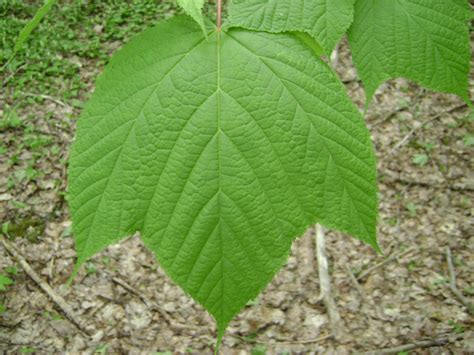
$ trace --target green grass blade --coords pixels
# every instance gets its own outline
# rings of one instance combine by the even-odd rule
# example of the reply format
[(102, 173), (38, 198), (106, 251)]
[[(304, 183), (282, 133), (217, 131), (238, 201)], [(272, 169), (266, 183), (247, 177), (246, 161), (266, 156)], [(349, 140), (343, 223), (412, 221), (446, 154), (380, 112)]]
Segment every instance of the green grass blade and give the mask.
[(50, 12), (53, 6), (56, 2), (56, 0), (46, 0), (43, 6), (39, 8), (32, 20), (29, 21), (21, 31), (15, 44), (12, 56), (8, 62), (10, 62), (15, 55), (21, 48), (28, 38), (33, 30), (36, 28), (47, 13)]

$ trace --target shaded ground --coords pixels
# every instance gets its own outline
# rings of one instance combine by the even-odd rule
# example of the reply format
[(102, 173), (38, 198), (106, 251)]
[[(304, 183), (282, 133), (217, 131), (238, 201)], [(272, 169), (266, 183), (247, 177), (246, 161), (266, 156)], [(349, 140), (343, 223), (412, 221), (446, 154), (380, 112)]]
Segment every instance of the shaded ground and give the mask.
[[(0, 108), (0, 222), (30, 265), (65, 299), (96, 334), (92, 341), (78, 331), (0, 245), (0, 274), (7, 275), (16, 283), (0, 294), (0, 303), (5, 309), (0, 314), (0, 351), (8, 353), (35, 351), (39, 353), (153, 353), (159, 351), (209, 353), (214, 340), (213, 322), (209, 316), (166, 277), (137, 237), (111, 247), (87, 264), (70, 288), (64, 287), (76, 258), (64, 190), (67, 155), (82, 100), (90, 95), (94, 80), (110, 54), (134, 33), (155, 19), (174, 14), (174, 6), (157, 1), (143, 1), (139, 11), (133, 12), (130, 5), (115, 6), (108, 2), (87, 6), (66, 5), (49, 23), (53, 30), (42, 27), (33, 41), (46, 36), (33, 50), (22, 54), (2, 76)], [(340, 233), (329, 232), (327, 237), (334, 296), (345, 325), (345, 338), (337, 341), (331, 337), (326, 311), (320, 301), (312, 232), (295, 242), (292, 254), (285, 267), (257, 300), (250, 305), (232, 322), (223, 343), (223, 354), (305, 352), (345, 354), (389, 347), (448, 334), (460, 340), (416, 353), (461, 354), (474, 353), (474, 319), (450, 291), (445, 248), (452, 250), (459, 289), (472, 301), (474, 294), (474, 173), (473, 144), (474, 118), (460, 100), (450, 95), (433, 94), (403, 80), (397, 80), (383, 86), (366, 115), (379, 159), (380, 218), (378, 237), (387, 257), (383, 258), (356, 240)], [(347, 46), (342, 44), (338, 69), (356, 103), (362, 108), (364, 93), (351, 65)], [(10, 21), (2, 29), (15, 34), (34, 7), (14, 1), (1, 12)], [(355, 282), (354, 278), (390, 257), (389, 261)], [(64, 32), (68, 40), (55, 47), (54, 43)], [(134, 291), (128, 290), (119, 284), (121, 280), (132, 286)], [(11, 40), (3, 39), (5, 48), (11, 48)], [(144, 19), (144, 13), (156, 12)]]

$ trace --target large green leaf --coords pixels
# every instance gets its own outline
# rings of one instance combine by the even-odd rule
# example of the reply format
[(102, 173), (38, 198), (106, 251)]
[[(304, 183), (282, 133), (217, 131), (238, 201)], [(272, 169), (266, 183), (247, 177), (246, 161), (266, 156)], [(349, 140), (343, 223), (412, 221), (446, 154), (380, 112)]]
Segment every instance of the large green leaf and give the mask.
[(229, 9), (230, 19), (230, 24), (234, 26), (238, 26), (250, 29), (273, 32), (296, 31), (306, 32), (312, 36), (322, 47), (327, 54), (331, 53), (337, 43), (348, 29), (353, 19), (354, 4), (354, 0), (314, 0), (310, 1), (300, 0), (231, 0)]
[(468, 23), (470, 16), (468, 0), (435, 1), (431, 0), (356, 0), (354, 22), (349, 31), (349, 38), (355, 64), (366, 89), (367, 97), (369, 101), (380, 84), (392, 78), (405, 77), (415, 81), (433, 90), (456, 94), (467, 100), (468, 78), (470, 67), (470, 44)]
[(208, 41), (192, 20), (179, 17), (146, 31), (128, 44), (115, 56), (98, 81), (96, 90), (78, 122), (76, 139), (72, 148), (69, 172), (70, 205), (78, 255), (77, 266), (108, 245), (138, 231), (170, 277), (211, 313), (217, 321), (221, 334), (234, 315), (268, 283), (286, 260), (293, 239), (303, 233), (308, 226), (316, 222), (354, 234), (376, 248), (375, 229), (377, 211), (374, 156), (369, 135), (359, 112), (347, 96), (344, 88), (330, 69), (299, 37), (289, 34), (272, 34), (234, 29), (209, 35)]

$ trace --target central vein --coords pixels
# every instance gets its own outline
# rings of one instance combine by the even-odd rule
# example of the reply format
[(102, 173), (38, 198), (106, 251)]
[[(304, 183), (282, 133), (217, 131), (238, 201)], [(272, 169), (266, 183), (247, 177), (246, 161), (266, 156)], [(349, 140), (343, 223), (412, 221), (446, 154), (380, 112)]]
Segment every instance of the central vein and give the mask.
[(219, 28), (216, 33), (217, 49), (217, 96), (216, 100), (217, 112), (217, 148), (218, 152), (217, 156), (218, 172), (218, 201), (217, 199), (218, 206), (218, 232), (220, 240), (221, 258), (221, 292), (222, 296), (221, 315), (221, 321), (223, 320), (224, 304), (223, 306), (224, 300), (224, 256), (222, 235), (221, 228), (221, 160), (221, 127), (220, 123), (221, 109), (221, 73), (220, 75), (221, 67), (221, 31)]

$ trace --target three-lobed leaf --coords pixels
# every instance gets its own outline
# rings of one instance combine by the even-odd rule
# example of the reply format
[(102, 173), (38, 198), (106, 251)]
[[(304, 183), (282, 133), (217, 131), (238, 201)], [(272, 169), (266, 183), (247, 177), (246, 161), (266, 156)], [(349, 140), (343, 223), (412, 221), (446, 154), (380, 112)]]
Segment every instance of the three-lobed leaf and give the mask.
[(293, 240), (316, 222), (350, 233), (377, 248), (375, 233), (377, 210), (374, 155), (368, 131), (358, 110), (349, 99), (343, 86), (332, 71), (300, 37), (292, 34), (273, 34), (235, 29), (210, 34), (207, 40), (193, 21), (178, 17), (145, 31), (116, 54), (97, 83), (96, 90), (78, 122), (76, 139), (72, 148), (69, 171), (70, 204), (79, 266), (87, 259), (110, 244), (138, 231), (170, 277), (212, 314), (217, 322), (221, 334), (234, 315), (268, 283), (286, 260)]
[(355, 65), (366, 89), (368, 102), (380, 84), (392, 78), (405, 77), (436, 91), (456, 94), (468, 101), (468, 77), (471, 55), (468, 23), (470, 16), (468, 1), (464, 0), (438, 1), (428, 0), (356, 0), (354, 22), (349, 31), (349, 39)]
[(298, 0), (230, 0), (230, 5), (229, 12), (231, 25), (261, 31), (277, 32), (296, 31), (305, 32), (312, 36), (323, 48), (325, 53), (329, 55), (349, 27), (353, 19), (354, 4), (354, 0), (314, 0), (310, 1)]

